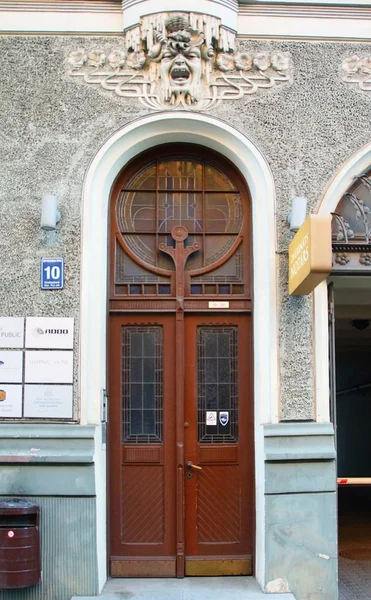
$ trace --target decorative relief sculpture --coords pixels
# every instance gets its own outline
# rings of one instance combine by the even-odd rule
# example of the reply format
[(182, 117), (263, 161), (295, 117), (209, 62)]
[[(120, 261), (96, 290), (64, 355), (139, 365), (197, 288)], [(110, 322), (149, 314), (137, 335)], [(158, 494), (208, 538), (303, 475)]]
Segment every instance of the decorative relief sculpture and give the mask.
[(371, 56), (361, 57), (354, 55), (343, 60), (342, 64), (343, 74), (343, 81), (347, 83), (357, 84), (360, 89), (366, 91), (371, 91)]
[(345, 253), (337, 253), (335, 257), (335, 263), (337, 263), (339, 265), (344, 266), (351, 261), (349, 259), (347, 254)]
[(371, 265), (371, 254), (363, 253), (361, 253), (359, 260), (360, 264), (365, 266), (370, 267)]
[(138, 98), (146, 107), (159, 110), (171, 107), (201, 110), (212, 108), (222, 100), (241, 99), (244, 95), (257, 93), (258, 89), (271, 88), (289, 81), (290, 59), (286, 53), (259, 53), (254, 55), (247, 52), (234, 53), (235, 36), (232, 32), (222, 27), (219, 19), (209, 16), (183, 13), (175, 15), (158, 14), (142, 18), (141, 25), (126, 32), (122, 46), (112, 48), (107, 54), (97, 48), (87, 52), (81, 48), (69, 54), (70, 75), (83, 78), (86, 83), (97, 84), (119, 96)]
[(371, 266), (371, 183), (371, 169), (365, 173), (354, 178), (348, 189), (339, 202), (333, 215), (332, 231), (333, 267), (334, 271), (343, 272), (370, 272)]

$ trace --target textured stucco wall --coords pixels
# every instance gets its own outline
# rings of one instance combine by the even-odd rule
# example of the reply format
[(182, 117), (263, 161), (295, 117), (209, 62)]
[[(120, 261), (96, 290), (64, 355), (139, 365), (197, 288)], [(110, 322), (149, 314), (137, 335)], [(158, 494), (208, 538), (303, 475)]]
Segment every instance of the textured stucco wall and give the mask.
[[(120, 38), (39, 37), (5, 36), (0, 39), (2, 63), (0, 93), (2, 120), (0, 152), (1, 176), (0, 203), (2, 233), (0, 240), (0, 315), (63, 315), (76, 317), (76, 340), (78, 335), (80, 264), (80, 202), (84, 175), (91, 159), (106, 138), (131, 119), (149, 112), (134, 99), (126, 100), (68, 75), (65, 60), (71, 51), (80, 48), (111, 48)], [(310, 298), (287, 298), (287, 248), (291, 237), (285, 223), (293, 195), (306, 195), (314, 210), (328, 181), (349, 155), (369, 141), (369, 125), (371, 114), (371, 97), (342, 83), (340, 69), (342, 58), (355, 53), (365, 54), (364, 45), (331, 43), (251, 41), (240, 39), (238, 45), (241, 50), (290, 52), (294, 65), (293, 82), (276, 89), (261, 91), (237, 101), (226, 102), (210, 112), (246, 134), (258, 146), (269, 162), (276, 183), (277, 199), (277, 249), (280, 254), (278, 275), (280, 338), (281, 414), (282, 420), (309, 419), (314, 417), (312, 338), (312, 308)], [(66, 264), (66, 285), (64, 291), (52, 292), (39, 291), (39, 259), (44, 256), (64, 256)], [(45, 191), (58, 195), (62, 218), (59, 231), (50, 235), (39, 230), (40, 198)], [(78, 416), (78, 401), (75, 397), (75, 416)], [(254, 235), (265, 235), (263, 230)]]

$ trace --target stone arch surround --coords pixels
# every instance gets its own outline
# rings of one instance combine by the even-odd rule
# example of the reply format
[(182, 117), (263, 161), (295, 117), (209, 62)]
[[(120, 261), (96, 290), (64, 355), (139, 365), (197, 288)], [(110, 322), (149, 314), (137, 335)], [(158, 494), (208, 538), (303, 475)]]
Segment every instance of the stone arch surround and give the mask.
[[(132, 158), (147, 149), (160, 144), (181, 141), (209, 147), (231, 160), (245, 177), (252, 199), (254, 297), (259, 300), (255, 303), (253, 316), (254, 330), (259, 333), (254, 337), (254, 386), (256, 489), (256, 577), (263, 587), (265, 574), (264, 555), (264, 440), (262, 423), (278, 422), (278, 352), (277, 333), (275, 192), (272, 174), (263, 154), (246, 136), (221, 120), (203, 115), (179, 111), (170, 113), (165, 112), (137, 119), (122, 127), (105, 142), (92, 160), (85, 177), (82, 200), (82, 257), (81, 290), (80, 365), (79, 377), (81, 410), (81, 424), (99, 424), (101, 420), (101, 404), (102, 392), (106, 387), (107, 262), (108, 208), (111, 187), (117, 175)], [(101, 429), (97, 427), (95, 458), (97, 499), (97, 546), (99, 569), (99, 584), (101, 589), (106, 579), (106, 534), (106, 489), (105, 446), (101, 439)]]
[[(314, 340), (316, 384), (316, 403), (317, 409), (316, 420), (320, 422), (329, 421), (329, 381), (328, 358), (328, 327), (327, 282), (323, 281), (314, 291)], [(318, 214), (329, 214), (335, 210), (342, 196), (346, 193), (354, 178), (369, 168), (371, 164), (371, 142), (353, 154), (340, 168), (329, 182), (320, 199), (317, 209)]]

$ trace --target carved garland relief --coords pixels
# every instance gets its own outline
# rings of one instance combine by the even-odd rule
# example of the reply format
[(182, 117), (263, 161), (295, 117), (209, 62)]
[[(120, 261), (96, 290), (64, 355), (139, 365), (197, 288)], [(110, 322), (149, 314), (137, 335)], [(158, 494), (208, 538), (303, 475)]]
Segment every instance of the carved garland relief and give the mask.
[(342, 63), (343, 76), (343, 80), (345, 83), (356, 84), (362, 91), (371, 91), (371, 56), (361, 57), (357, 55), (353, 55), (344, 59)]
[(210, 109), (223, 100), (232, 100), (256, 93), (260, 89), (268, 89), (289, 81), (291, 62), (288, 53), (261, 53), (253, 54), (246, 52), (234, 53), (235, 34), (223, 27), (219, 19), (210, 16), (181, 13), (174, 15), (159, 14), (142, 18), (141, 25), (125, 33), (122, 45), (112, 48), (106, 53), (97, 48), (87, 52), (82, 47), (72, 52), (68, 58), (70, 76), (81, 77), (87, 84), (95, 84), (120, 96), (128, 98), (138, 98), (143, 105), (151, 109), (181, 108), (200, 110)]

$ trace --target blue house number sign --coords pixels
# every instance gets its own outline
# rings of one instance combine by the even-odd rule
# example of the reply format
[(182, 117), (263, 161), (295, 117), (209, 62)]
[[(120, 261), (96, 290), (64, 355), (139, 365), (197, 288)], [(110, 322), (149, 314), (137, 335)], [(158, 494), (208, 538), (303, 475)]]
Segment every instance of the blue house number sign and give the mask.
[(55, 259), (41, 258), (41, 289), (62, 289), (64, 285), (64, 262), (63, 258), (53, 258)]

